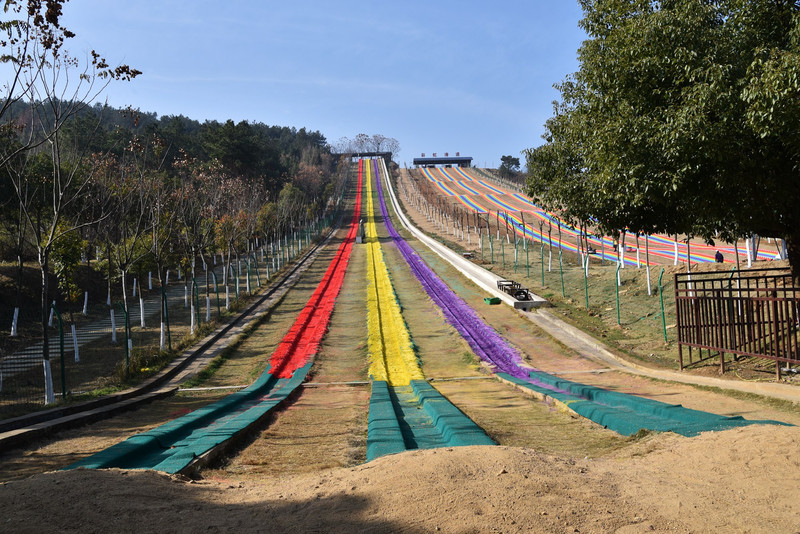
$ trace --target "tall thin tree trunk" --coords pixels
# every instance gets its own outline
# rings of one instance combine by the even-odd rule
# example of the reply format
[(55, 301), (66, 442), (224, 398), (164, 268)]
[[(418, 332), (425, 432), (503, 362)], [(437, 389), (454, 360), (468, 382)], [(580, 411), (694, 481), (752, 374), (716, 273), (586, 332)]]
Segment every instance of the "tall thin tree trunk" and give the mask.
[(42, 335), (43, 359), (49, 360), (49, 348), (48, 327), (50, 306), (49, 285), (49, 254), (47, 250), (40, 250), (38, 257), (41, 275), (41, 331)]
[(159, 285), (162, 290), (159, 291), (160, 311), (159, 315), (160, 319), (160, 339), (159, 348), (163, 351), (165, 347), (165, 309), (166, 305), (165, 294), (166, 290), (164, 282), (163, 267), (160, 260), (156, 259), (157, 274), (157, 278)]
[(691, 254), (690, 243), (690, 239), (687, 235), (686, 245), (687, 243), (687, 272), (691, 274)]
[(42, 347), (43, 367), (45, 387), (45, 404), (50, 404), (54, 402), (53, 384), (51, 367), (50, 363), (48, 330), (49, 308), (49, 250), (45, 248), (39, 250), (38, 258), (41, 272), (41, 281), (42, 285), (41, 290), (41, 321)]
[(646, 266), (647, 286), (648, 290), (648, 295), (652, 295), (651, 283), (650, 276), (650, 272), (649, 249), (649, 236), (645, 232), (645, 242), (646, 256), (645, 260)]
[(107, 282), (108, 298), (107, 302), (109, 306), (113, 303), (110, 301), (112, 292), (112, 282), (113, 278), (112, 267), (112, 262), (111, 247), (110, 243), (106, 243), (106, 253), (108, 265), (107, 266)]
[(23, 262), (22, 257), (23, 253), (24, 231), (22, 206), (20, 203), (18, 218), (16, 242), (17, 256), (17, 282), (15, 300), (15, 307), (19, 308), (21, 300), (23, 278)]
[(205, 285), (206, 289), (205, 293), (207, 298), (210, 298), (210, 272), (209, 274), (210, 269), (213, 269), (213, 266), (208, 264), (205, 259), (201, 252), (201, 258), (205, 267)]
[[(127, 291), (127, 284), (126, 280), (128, 272), (128, 269), (120, 269), (122, 281), (121, 279), (122, 299), (123, 307), (125, 311), (124, 324), (125, 332), (125, 336), (128, 337), (130, 332), (130, 310), (128, 302)], [(112, 306), (113, 308), (113, 301)]]

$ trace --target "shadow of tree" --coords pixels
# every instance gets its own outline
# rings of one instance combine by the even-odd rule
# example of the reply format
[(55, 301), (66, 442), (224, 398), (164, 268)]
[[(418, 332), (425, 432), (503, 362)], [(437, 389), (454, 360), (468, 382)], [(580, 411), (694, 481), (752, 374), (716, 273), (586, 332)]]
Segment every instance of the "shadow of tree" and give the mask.
[(82, 470), (48, 473), (0, 486), (0, 505), (4, 511), (4, 524), (15, 532), (73, 531), (92, 532), (137, 532), (157, 530), (165, 532), (305, 532), (424, 532), (377, 516), (377, 504), (367, 497), (354, 494), (324, 495), (324, 489), (312, 497), (302, 498), (284, 497), (277, 490), (278, 497), (260, 499), (247, 495), (247, 483), (229, 486), (182, 480), (152, 471)]

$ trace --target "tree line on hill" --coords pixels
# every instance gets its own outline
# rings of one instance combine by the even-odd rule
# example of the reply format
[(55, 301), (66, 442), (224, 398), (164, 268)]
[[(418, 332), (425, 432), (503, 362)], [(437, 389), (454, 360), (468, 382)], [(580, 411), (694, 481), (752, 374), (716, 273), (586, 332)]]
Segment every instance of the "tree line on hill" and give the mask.
[(588, 35), (578, 52), (580, 69), (557, 86), (562, 100), (554, 103), (554, 115), (545, 123), (544, 145), (526, 150), (529, 194), (544, 208), (562, 213), (572, 224), (584, 226), (590, 221), (606, 234), (623, 231), (698, 236), (712, 244), (716, 238), (728, 242), (755, 234), (783, 238), (795, 276), (800, 275), (800, 183), (797, 176), (800, 159), (800, 4), (792, 0), (670, 0), (580, 0), (584, 15), (580, 25)]
[(396, 139), (379, 134), (370, 135), (363, 133), (359, 133), (354, 138), (342, 137), (334, 144), (333, 149), (335, 153), (342, 154), (349, 154), (371, 152), (388, 152), (392, 154), (392, 159), (399, 153), (400, 149), (399, 143)]
[(77, 299), (75, 274), (79, 260), (100, 259), (110, 284), (121, 283), (123, 299), (127, 299), (126, 274), (144, 265), (162, 282), (167, 268), (182, 263), (187, 271), (193, 271), (196, 259), (204, 263), (209, 254), (223, 251), (227, 261), (258, 243), (291, 231), (320, 216), (327, 208), (341, 177), (324, 136), (320, 132), (248, 122), (202, 122), (181, 116), (165, 116), (95, 103), (108, 83), (131, 80), (142, 73), (127, 65), (112, 67), (94, 50), (85, 62), (69, 54), (65, 46), (74, 35), (60, 23), (64, 0), (5, 0), (5, 18), (0, 21), (0, 63), (12, 73), (0, 95), (0, 248), (1, 259), (17, 261), (20, 282), (24, 260), (35, 260), (41, 271), (41, 322), (47, 360), (47, 322), (53, 288), (49, 287), (50, 272), (57, 274), (60, 296), (69, 302)]

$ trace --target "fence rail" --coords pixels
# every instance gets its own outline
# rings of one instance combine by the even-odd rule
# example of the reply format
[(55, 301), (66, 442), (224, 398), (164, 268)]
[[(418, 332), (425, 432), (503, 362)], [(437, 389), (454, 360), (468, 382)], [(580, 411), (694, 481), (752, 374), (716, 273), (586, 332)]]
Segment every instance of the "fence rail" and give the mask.
[[(800, 287), (795, 286), (790, 271), (772, 268), (725, 273), (679, 273), (675, 275), (675, 289), (678, 345), (681, 369), (719, 355), (721, 373), (725, 373), (725, 354), (732, 354), (735, 358), (746, 356), (768, 359), (776, 362), (776, 376), (780, 380), (783, 362), (787, 368), (800, 364)], [(685, 349), (688, 362), (684, 361)], [(696, 349), (699, 355), (692, 353)]]
[[(219, 317), (226, 308), (224, 262), (207, 264), (208, 277), (199, 266), (192, 293), (191, 275), (187, 273), (179, 280), (174, 277), (164, 288), (147, 289), (146, 296), (140, 287), (138, 296), (128, 295), (129, 329), (125, 329), (123, 305), (114, 301), (104, 317), (84, 318), (75, 313), (76, 322), (71, 322), (67, 314), (62, 318), (57, 307), (53, 306), (53, 323), (49, 331), (49, 359), (45, 358), (41, 338), (32, 339), (30, 344), (8, 351), (0, 350), (0, 419), (16, 416), (37, 409), (42, 405), (65, 400), (71, 395), (103, 388), (121, 374), (129, 375), (132, 365), (137, 364), (134, 374), (151, 373), (150, 365), (160, 365), (166, 347), (161, 330), (161, 294), (165, 299), (166, 334), (172, 341), (193, 334), (194, 328)], [(318, 239), (339, 213), (338, 209), (306, 226), (240, 255), (240, 259), (232, 261), (228, 284), (231, 299), (238, 299), (240, 294), (250, 294), (300, 255)], [(20, 315), (23, 320), (38, 321), (38, 313), (24, 311)], [(125, 371), (119, 371), (123, 361)]]

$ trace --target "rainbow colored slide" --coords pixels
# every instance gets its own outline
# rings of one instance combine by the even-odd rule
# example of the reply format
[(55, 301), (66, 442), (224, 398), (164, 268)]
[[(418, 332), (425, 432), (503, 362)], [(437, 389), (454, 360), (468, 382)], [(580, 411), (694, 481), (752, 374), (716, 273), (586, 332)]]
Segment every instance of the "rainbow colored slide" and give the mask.
[[(486, 323), (427, 266), (421, 258), (395, 230), (387, 213), (382, 187), (379, 180), (378, 191), (382, 213), (391, 237), (432, 300), (439, 306), (446, 319), (465, 339), (476, 354), (494, 370), (497, 376), (520, 387), (529, 389), (547, 398), (554, 399), (574, 412), (623, 435), (633, 435), (641, 429), (673, 432), (692, 437), (702, 431), (719, 430), (753, 424), (784, 424), (773, 421), (751, 421), (738, 417), (728, 417), (690, 409), (632, 395), (615, 392), (562, 379), (526, 366), (523, 362), (519, 352)], [(388, 178), (388, 173), (384, 167), (383, 172), (387, 187), (391, 188)], [(399, 213), (399, 204), (394, 200), (393, 206)], [(410, 223), (401, 216), (401, 220), (410, 228)]]
[[(419, 366), (410, 336), (401, 313), (383, 256), (375, 222), (372, 182), (378, 175), (377, 160), (362, 161), (360, 165), (366, 164), (366, 241), (368, 249), (368, 293), (367, 306), (368, 328), (369, 372), (372, 383), (368, 423), (367, 448), (367, 460), (412, 449), (447, 447), (466, 445), (494, 445), (493, 441), (473, 422), (426, 381)], [(391, 224), (387, 217), (385, 205), (381, 203), (381, 212), (388, 229)], [(377, 183), (380, 192), (380, 178)]]

